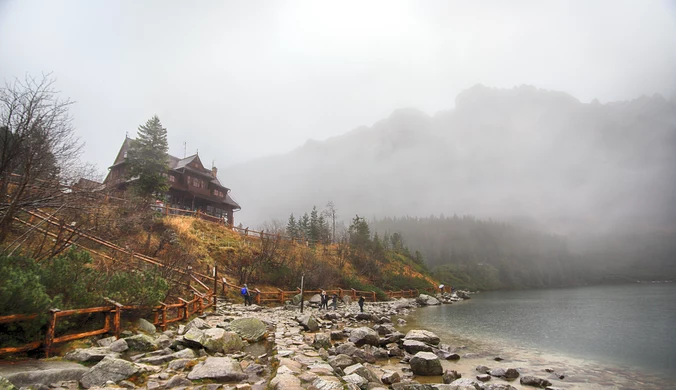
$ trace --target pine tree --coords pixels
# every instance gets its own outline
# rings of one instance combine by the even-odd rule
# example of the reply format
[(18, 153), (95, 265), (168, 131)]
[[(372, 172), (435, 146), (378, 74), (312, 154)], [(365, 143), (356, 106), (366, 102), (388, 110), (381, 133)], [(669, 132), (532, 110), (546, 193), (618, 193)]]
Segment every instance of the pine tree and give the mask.
[(306, 212), (300, 220), (299, 227), (299, 233), (303, 238), (307, 240), (309, 238), (310, 226), (310, 220), (309, 216)]
[(320, 229), (318, 212), (316, 207), (314, 205), (310, 215), (309, 236), (310, 240), (314, 242), (318, 242), (320, 238)]
[(291, 214), (288, 221), (286, 230), (287, 234), (288, 235), (293, 239), (297, 239), (298, 237), (298, 227), (295, 219), (293, 213), (291, 213)]
[(167, 191), (169, 186), (166, 174), (168, 169), (167, 154), (168, 150), (167, 133), (166, 128), (163, 128), (159, 118), (155, 115), (143, 125), (139, 126), (138, 130), (137, 139), (133, 140), (127, 154), (127, 178), (132, 179), (137, 178), (133, 183), (132, 187), (136, 194), (150, 202), (153, 196), (161, 196)]

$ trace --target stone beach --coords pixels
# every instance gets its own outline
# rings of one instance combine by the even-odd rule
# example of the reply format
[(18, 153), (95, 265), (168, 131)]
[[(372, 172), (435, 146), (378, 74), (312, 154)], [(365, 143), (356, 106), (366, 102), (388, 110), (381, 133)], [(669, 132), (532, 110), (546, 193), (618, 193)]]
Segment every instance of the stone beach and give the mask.
[(334, 310), (320, 310), (308, 301), (303, 314), (294, 304), (271, 308), (219, 302), (217, 310), (160, 333), (144, 320), (138, 321), (138, 333), (126, 332), (118, 341), (113, 337), (98, 339), (94, 347), (72, 350), (60, 360), (48, 359), (40, 362), (46, 366), (36, 370), (21, 370), (20, 364), (10, 369), (0, 365), (0, 390), (18, 388), (73, 390), (78, 388), (177, 389), (189, 388), (208, 390), (232, 389), (317, 390), (349, 389), (442, 390), (574, 389), (617, 388), (578, 382), (567, 377), (568, 373), (552, 367), (523, 366), (520, 361), (473, 353), (462, 346), (447, 345), (435, 333), (422, 329), (407, 329), (406, 318), (420, 307), (457, 301), (470, 297), (465, 293), (404, 299), (366, 304), (364, 314), (348, 298)]

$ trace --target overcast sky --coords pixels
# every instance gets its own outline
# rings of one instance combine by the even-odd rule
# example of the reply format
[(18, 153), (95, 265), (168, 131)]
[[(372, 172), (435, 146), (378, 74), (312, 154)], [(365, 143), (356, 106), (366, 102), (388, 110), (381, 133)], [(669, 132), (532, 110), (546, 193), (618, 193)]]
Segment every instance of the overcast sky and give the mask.
[(71, 110), (77, 133), (87, 145), (84, 159), (96, 164), (102, 173), (111, 164), (127, 132), (134, 137), (137, 127), (156, 113), (168, 130), (170, 153), (182, 158), (186, 141), (188, 156), (198, 150), (207, 169), (213, 161), (221, 168), (266, 155), (288, 152), (310, 139), (321, 140), (382, 119), (398, 108), (414, 107), (431, 114), (453, 107), (456, 94), (477, 83), (506, 88), (522, 84), (565, 91), (585, 102), (597, 98), (602, 102), (630, 99), (659, 92), (670, 99), (676, 91), (676, 1), (668, 1), (360, 1), (106, 1), (60, 1), (0, 0), (0, 80), (52, 72), (63, 95), (78, 102)]

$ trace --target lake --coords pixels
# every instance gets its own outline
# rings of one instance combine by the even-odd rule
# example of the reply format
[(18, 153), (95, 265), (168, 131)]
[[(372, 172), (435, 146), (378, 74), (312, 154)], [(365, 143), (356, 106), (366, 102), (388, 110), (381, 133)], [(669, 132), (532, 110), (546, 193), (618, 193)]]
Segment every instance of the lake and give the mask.
[[(622, 388), (638, 381), (650, 388), (676, 388), (676, 283), (638, 284), (521, 291), (485, 292), (472, 295), (471, 300), (460, 303), (418, 309), (412, 317), (410, 326), (419, 326), (436, 332), (445, 342), (457, 346), (463, 345), (470, 352), (519, 355), (519, 364), (529, 367), (529, 360), (539, 367), (550, 365), (576, 375), (580, 381), (607, 381), (610, 387)], [(617, 383), (612, 383), (617, 376)]]

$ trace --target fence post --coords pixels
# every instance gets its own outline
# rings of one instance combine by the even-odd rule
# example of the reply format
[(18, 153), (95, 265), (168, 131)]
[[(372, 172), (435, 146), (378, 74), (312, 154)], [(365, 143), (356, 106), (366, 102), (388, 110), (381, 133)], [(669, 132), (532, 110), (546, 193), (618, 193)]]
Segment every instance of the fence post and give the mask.
[(197, 300), (197, 311), (199, 315), (202, 315), (203, 313), (203, 297), (202, 295), (195, 292), (194, 293), (194, 297), (193, 301), (196, 300)]
[(165, 331), (167, 327), (167, 304), (160, 302), (161, 307), (160, 311), (161, 311), (162, 320), (160, 325), (163, 331)]
[(278, 288), (278, 290), (280, 294), (280, 304), (282, 304), (283, 305), (285, 301), (285, 295), (283, 290)]
[(50, 350), (54, 340), (56, 323), (57, 319), (57, 314), (61, 310), (57, 308), (55, 309), (50, 309), (49, 313), (49, 317), (48, 328), (46, 333), (45, 342), (45, 353), (46, 357), (49, 357)]
[(213, 276), (214, 278), (213, 297), (213, 311), (216, 312), (217, 298), (218, 277), (218, 272), (217, 267), (218, 266), (214, 265), (214, 272)]
[(254, 290), (257, 292), (256, 297), (256, 304), (259, 305), (260, 305), (261, 297), (261, 291), (257, 288)]
[(113, 325), (112, 332), (118, 340), (120, 336), (121, 326), (121, 314), (123, 305), (119, 303), (108, 298), (104, 298), (104, 300), (114, 305), (116, 308), (111, 311), (113, 314)]
[(355, 289), (353, 288), (351, 289), (352, 293), (352, 298), (355, 299), (356, 299), (357, 294)]
[(183, 319), (187, 320), (189, 318), (188, 309), (188, 301), (185, 300), (179, 297), (178, 299), (180, 300), (182, 304), (181, 308), (183, 309)]
[(339, 292), (339, 296), (342, 300), (344, 294), (343, 291), (343, 289), (342, 288), (338, 288)]
[(376, 295), (375, 291), (371, 291), (373, 300), (373, 302), (376, 302)]

